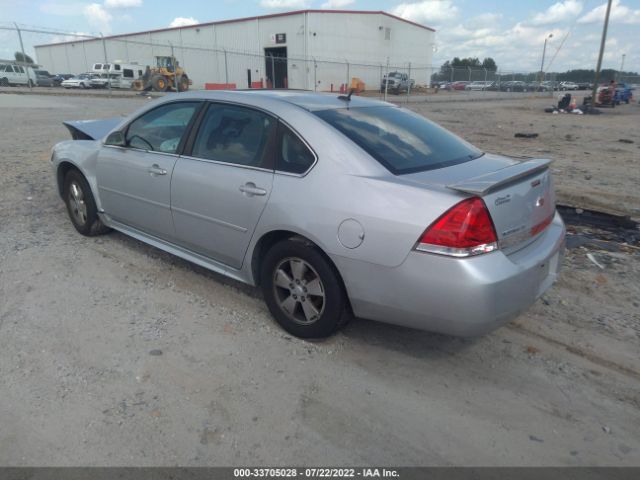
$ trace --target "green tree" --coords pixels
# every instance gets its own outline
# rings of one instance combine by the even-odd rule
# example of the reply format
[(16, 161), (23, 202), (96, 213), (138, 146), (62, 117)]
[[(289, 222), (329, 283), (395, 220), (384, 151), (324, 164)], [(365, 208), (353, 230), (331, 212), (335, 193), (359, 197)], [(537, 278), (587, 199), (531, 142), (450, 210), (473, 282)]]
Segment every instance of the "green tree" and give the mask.
[(28, 55), (24, 54), (23, 56), (22, 52), (15, 51), (14, 55), (16, 62), (33, 64), (35, 63), (33, 59)]
[(497, 71), (498, 68), (496, 63), (494, 59), (490, 57), (488, 57), (483, 60), (481, 67), (485, 69), (492, 71)]

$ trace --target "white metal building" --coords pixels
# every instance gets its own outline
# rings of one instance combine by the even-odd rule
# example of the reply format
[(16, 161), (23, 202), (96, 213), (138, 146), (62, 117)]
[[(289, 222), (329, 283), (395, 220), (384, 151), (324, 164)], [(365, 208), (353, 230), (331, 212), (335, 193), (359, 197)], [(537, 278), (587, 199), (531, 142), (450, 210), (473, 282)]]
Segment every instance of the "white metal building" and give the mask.
[(388, 63), (397, 68), (425, 67), (431, 64), (435, 30), (380, 11), (303, 10), (262, 16), (207, 23), (92, 39), (35, 46), (37, 61), (51, 73), (80, 73), (89, 70), (95, 62), (114, 62), (137, 63), (143, 66), (155, 64), (154, 56), (174, 54), (193, 82), (193, 88), (204, 88), (206, 83), (213, 88), (222, 88), (232, 83), (237, 88), (265, 86), (326, 90), (335, 89), (357, 77), (364, 81), (368, 89), (376, 89)]

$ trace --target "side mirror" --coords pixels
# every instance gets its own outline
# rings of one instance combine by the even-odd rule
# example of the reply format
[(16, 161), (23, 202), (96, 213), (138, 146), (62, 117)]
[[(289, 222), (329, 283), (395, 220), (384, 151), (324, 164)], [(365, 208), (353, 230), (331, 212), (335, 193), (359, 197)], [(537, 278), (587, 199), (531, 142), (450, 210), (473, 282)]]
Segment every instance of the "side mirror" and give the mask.
[(119, 131), (115, 131), (110, 134), (109, 135), (105, 141), (105, 145), (117, 146), (121, 147), (125, 147), (126, 143), (125, 138), (123, 132)]

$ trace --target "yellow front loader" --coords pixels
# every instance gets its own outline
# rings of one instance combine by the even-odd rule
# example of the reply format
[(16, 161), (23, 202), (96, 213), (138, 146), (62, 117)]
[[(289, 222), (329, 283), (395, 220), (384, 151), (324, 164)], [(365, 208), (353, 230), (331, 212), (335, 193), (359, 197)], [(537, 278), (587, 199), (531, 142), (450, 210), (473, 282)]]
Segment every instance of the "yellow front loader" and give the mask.
[(192, 82), (188, 77), (184, 69), (180, 66), (178, 61), (172, 56), (156, 56), (156, 66), (152, 68), (147, 69), (141, 80), (136, 80), (133, 84), (134, 90), (151, 90), (164, 92), (170, 89), (181, 91), (187, 91)]

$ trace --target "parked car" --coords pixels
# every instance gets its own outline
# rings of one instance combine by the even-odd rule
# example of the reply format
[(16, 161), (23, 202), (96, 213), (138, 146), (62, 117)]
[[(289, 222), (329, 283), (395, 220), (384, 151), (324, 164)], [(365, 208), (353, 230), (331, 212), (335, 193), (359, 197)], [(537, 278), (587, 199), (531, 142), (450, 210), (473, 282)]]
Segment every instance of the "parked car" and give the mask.
[(465, 85), (465, 90), (479, 91), (483, 91), (488, 89), (493, 83), (492, 81), (475, 81)]
[(66, 89), (73, 88), (80, 88), (85, 89), (91, 87), (91, 80), (97, 77), (97, 75), (91, 74), (82, 74), (77, 76), (72, 77), (61, 82), (61, 86)]
[(508, 81), (500, 83), (500, 87), (501, 91), (512, 92), (525, 92), (529, 91), (527, 83), (523, 81)]
[(527, 91), (544, 92), (552, 91), (552, 85), (550, 85), (546, 83), (537, 81), (532, 81), (534, 82), (527, 82), (526, 85)]
[(53, 77), (53, 80), (54, 86), (60, 86), (63, 81), (73, 77), (75, 76), (71, 74), (58, 74)]
[(569, 91), (578, 90), (579, 88), (578, 84), (577, 84), (573, 82), (566, 81), (564, 82), (560, 82), (560, 90), (563, 91)]
[(593, 84), (588, 82), (578, 82), (576, 83), (578, 86), (578, 90), (590, 90), (593, 88)]
[(50, 87), (54, 86), (53, 76), (49, 72), (45, 70), (33, 70), (36, 75), (36, 86)]
[(13, 64), (0, 64), (0, 86), (11, 86), (24, 85), (32, 87), (36, 85), (36, 76), (32, 68), (28, 66)]
[(391, 92), (398, 94), (402, 91), (408, 91), (409, 89), (414, 87), (415, 81), (409, 78), (407, 74), (395, 71), (397, 72), (391, 72), (386, 76), (384, 76), (381, 82), (380, 91), (382, 92), (386, 91)]
[(121, 88), (121, 74), (98, 74), (96, 77), (91, 79), (90, 84), (92, 88), (109, 88), (109, 86), (112, 88)]
[(75, 230), (84, 235), (98, 235), (112, 228), (236, 280), (261, 287), (270, 312), (286, 331), (300, 337), (324, 337), (336, 331), (350, 315), (456, 335), (480, 335), (518, 316), (553, 284), (562, 258), (565, 228), (556, 210), (549, 160), (533, 159), (522, 161), (500, 155), (486, 154), (422, 116), (403, 108), (365, 98), (297, 92), (257, 91), (202, 91), (169, 95), (149, 103), (126, 118), (65, 122), (74, 140), (64, 141), (53, 147), (51, 162), (58, 189)]
[(556, 81), (544, 81), (540, 84), (545, 87), (547, 91), (555, 91), (559, 90), (559, 83)]
[(456, 81), (451, 84), (451, 90), (465, 90), (466, 86), (471, 82), (465, 81)]

